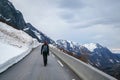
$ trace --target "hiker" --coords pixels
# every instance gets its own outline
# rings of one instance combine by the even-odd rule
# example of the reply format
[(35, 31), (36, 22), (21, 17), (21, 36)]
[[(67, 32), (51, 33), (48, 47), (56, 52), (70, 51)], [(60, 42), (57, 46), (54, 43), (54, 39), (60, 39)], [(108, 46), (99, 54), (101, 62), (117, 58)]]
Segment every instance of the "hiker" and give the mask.
[(41, 48), (41, 55), (43, 55), (44, 66), (48, 65), (47, 64), (47, 57), (49, 54), (49, 47), (47, 41), (44, 41), (44, 43)]

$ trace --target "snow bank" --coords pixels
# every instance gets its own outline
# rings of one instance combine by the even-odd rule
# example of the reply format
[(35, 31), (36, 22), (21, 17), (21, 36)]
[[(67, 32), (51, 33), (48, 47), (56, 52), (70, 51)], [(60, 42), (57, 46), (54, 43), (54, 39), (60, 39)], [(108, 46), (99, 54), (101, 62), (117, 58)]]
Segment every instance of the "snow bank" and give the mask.
[(1, 54), (0, 59), (0, 73), (4, 71), (14, 64), (16, 63), (26, 56), (31, 50), (31, 48), (23, 48), (25, 49), (21, 48), (23, 49), (19, 48), (9, 45), (1, 43), (0, 44), (0, 50), (1, 48), (0, 52), (0, 56)]
[(19, 48), (23, 47), (27, 47), (32, 44), (33, 39), (31, 38), (33, 37), (31, 37), (27, 34), (24, 32), (20, 30), (14, 29), (13, 27), (9, 26), (8, 25), (1, 22), (0, 23), (0, 41), (8, 44), (13, 45), (17, 47), (21, 47)]
[(21, 60), (22, 59), (28, 54), (29, 54), (32, 49), (33, 48), (37, 47), (39, 44), (37, 40), (35, 39), (34, 39), (24, 32), (20, 30), (15, 29), (12, 27), (4, 23), (0, 22), (0, 73), (4, 71), (14, 64)]
[(34, 48), (40, 45), (40, 43), (36, 40), (38, 39), (33, 39), (33, 41), (32, 45), (33, 43), (32, 47)]

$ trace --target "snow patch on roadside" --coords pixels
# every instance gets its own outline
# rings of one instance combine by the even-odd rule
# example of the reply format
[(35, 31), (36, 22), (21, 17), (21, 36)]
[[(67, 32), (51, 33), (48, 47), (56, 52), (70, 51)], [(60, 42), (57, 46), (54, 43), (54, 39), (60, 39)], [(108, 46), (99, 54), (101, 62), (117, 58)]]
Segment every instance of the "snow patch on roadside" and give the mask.
[[(25, 49), (21, 48), (23, 49), (19, 48), (9, 45), (1, 43), (0, 42), (0, 47), (1, 51), (0, 49), (1, 54), (0, 59), (0, 73), (4, 71), (14, 64), (16, 63), (26, 56), (32, 49), (33, 48), (23, 48)], [(7, 49), (7, 50), (6, 51), (6, 49)]]
[(0, 73), (4, 71), (14, 64), (18, 62), (22, 59), (27, 55), (29, 54), (33, 47), (34, 48), (36, 47), (39, 46), (39, 42), (35, 39), (34, 39), (30, 36), (24, 32), (20, 30), (15, 29), (12, 27), (4, 23), (0, 22)]

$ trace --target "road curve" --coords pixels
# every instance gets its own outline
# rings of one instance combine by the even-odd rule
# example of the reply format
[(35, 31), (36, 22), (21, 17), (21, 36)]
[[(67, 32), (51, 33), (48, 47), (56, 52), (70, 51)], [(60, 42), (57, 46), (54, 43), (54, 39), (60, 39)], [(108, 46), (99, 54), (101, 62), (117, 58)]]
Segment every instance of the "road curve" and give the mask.
[(31, 53), (18, 63), (14, 65), (4, 72), (0, 74), (0, 80), (80, 80), (80, 78), (73, 72), (64, 64), (53, 55), (51, 51), (50, 54), (50, 56), (48, 56), (48, 64), (45, 68), (43, 64), (43, 59), (41, 54), (40, 53), (41, 46), (40, 46), (36, 48), (31, 52)]

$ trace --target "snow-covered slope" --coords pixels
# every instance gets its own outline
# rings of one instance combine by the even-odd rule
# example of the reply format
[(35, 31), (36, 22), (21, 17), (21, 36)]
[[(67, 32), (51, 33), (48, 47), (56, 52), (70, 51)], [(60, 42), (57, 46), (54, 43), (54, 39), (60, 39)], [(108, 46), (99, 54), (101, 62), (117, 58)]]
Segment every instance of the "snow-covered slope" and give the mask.
[(25, 32), (31, 36), (31, 37), (36, 38), (39, 42), (43, 42), (45, 40), (49, 43), (54, 44), (55, 43), (51, 38), (47, 36), (42, 32), (37, 29), (32, 25), (30, 23), (26, 23), (26, 21), (25, 21), (23, 16), (21, 12), (19, 10), (15, 9), (14, 5), (9, 1), (11, 0), (0, 0), (0, 21), (1, 21), (10, 25), (15, 28), (19, 30), (21, 30)]
[(31, 37), (27, 34), (24, 32), (20, 30), (15, 29), (12, 27), (7, 25), (7, 24), (0, 22), (0, 41), (3, 42), (7, 43), (11, 45), (13, 45), (17, 47), (28, 47), (31, 43), (32, 45), (32, 37)]
[(24, 57), (31, 51), (33, 47), (35, 47), (39, 45), (37, 41), (37, 40), (34, 39), (24, 32), (20, 30), (15, 29), (12, 27), (4, 23), (0, 22), (0, 73), (6, 70), (6, 69), (19, 61)]

